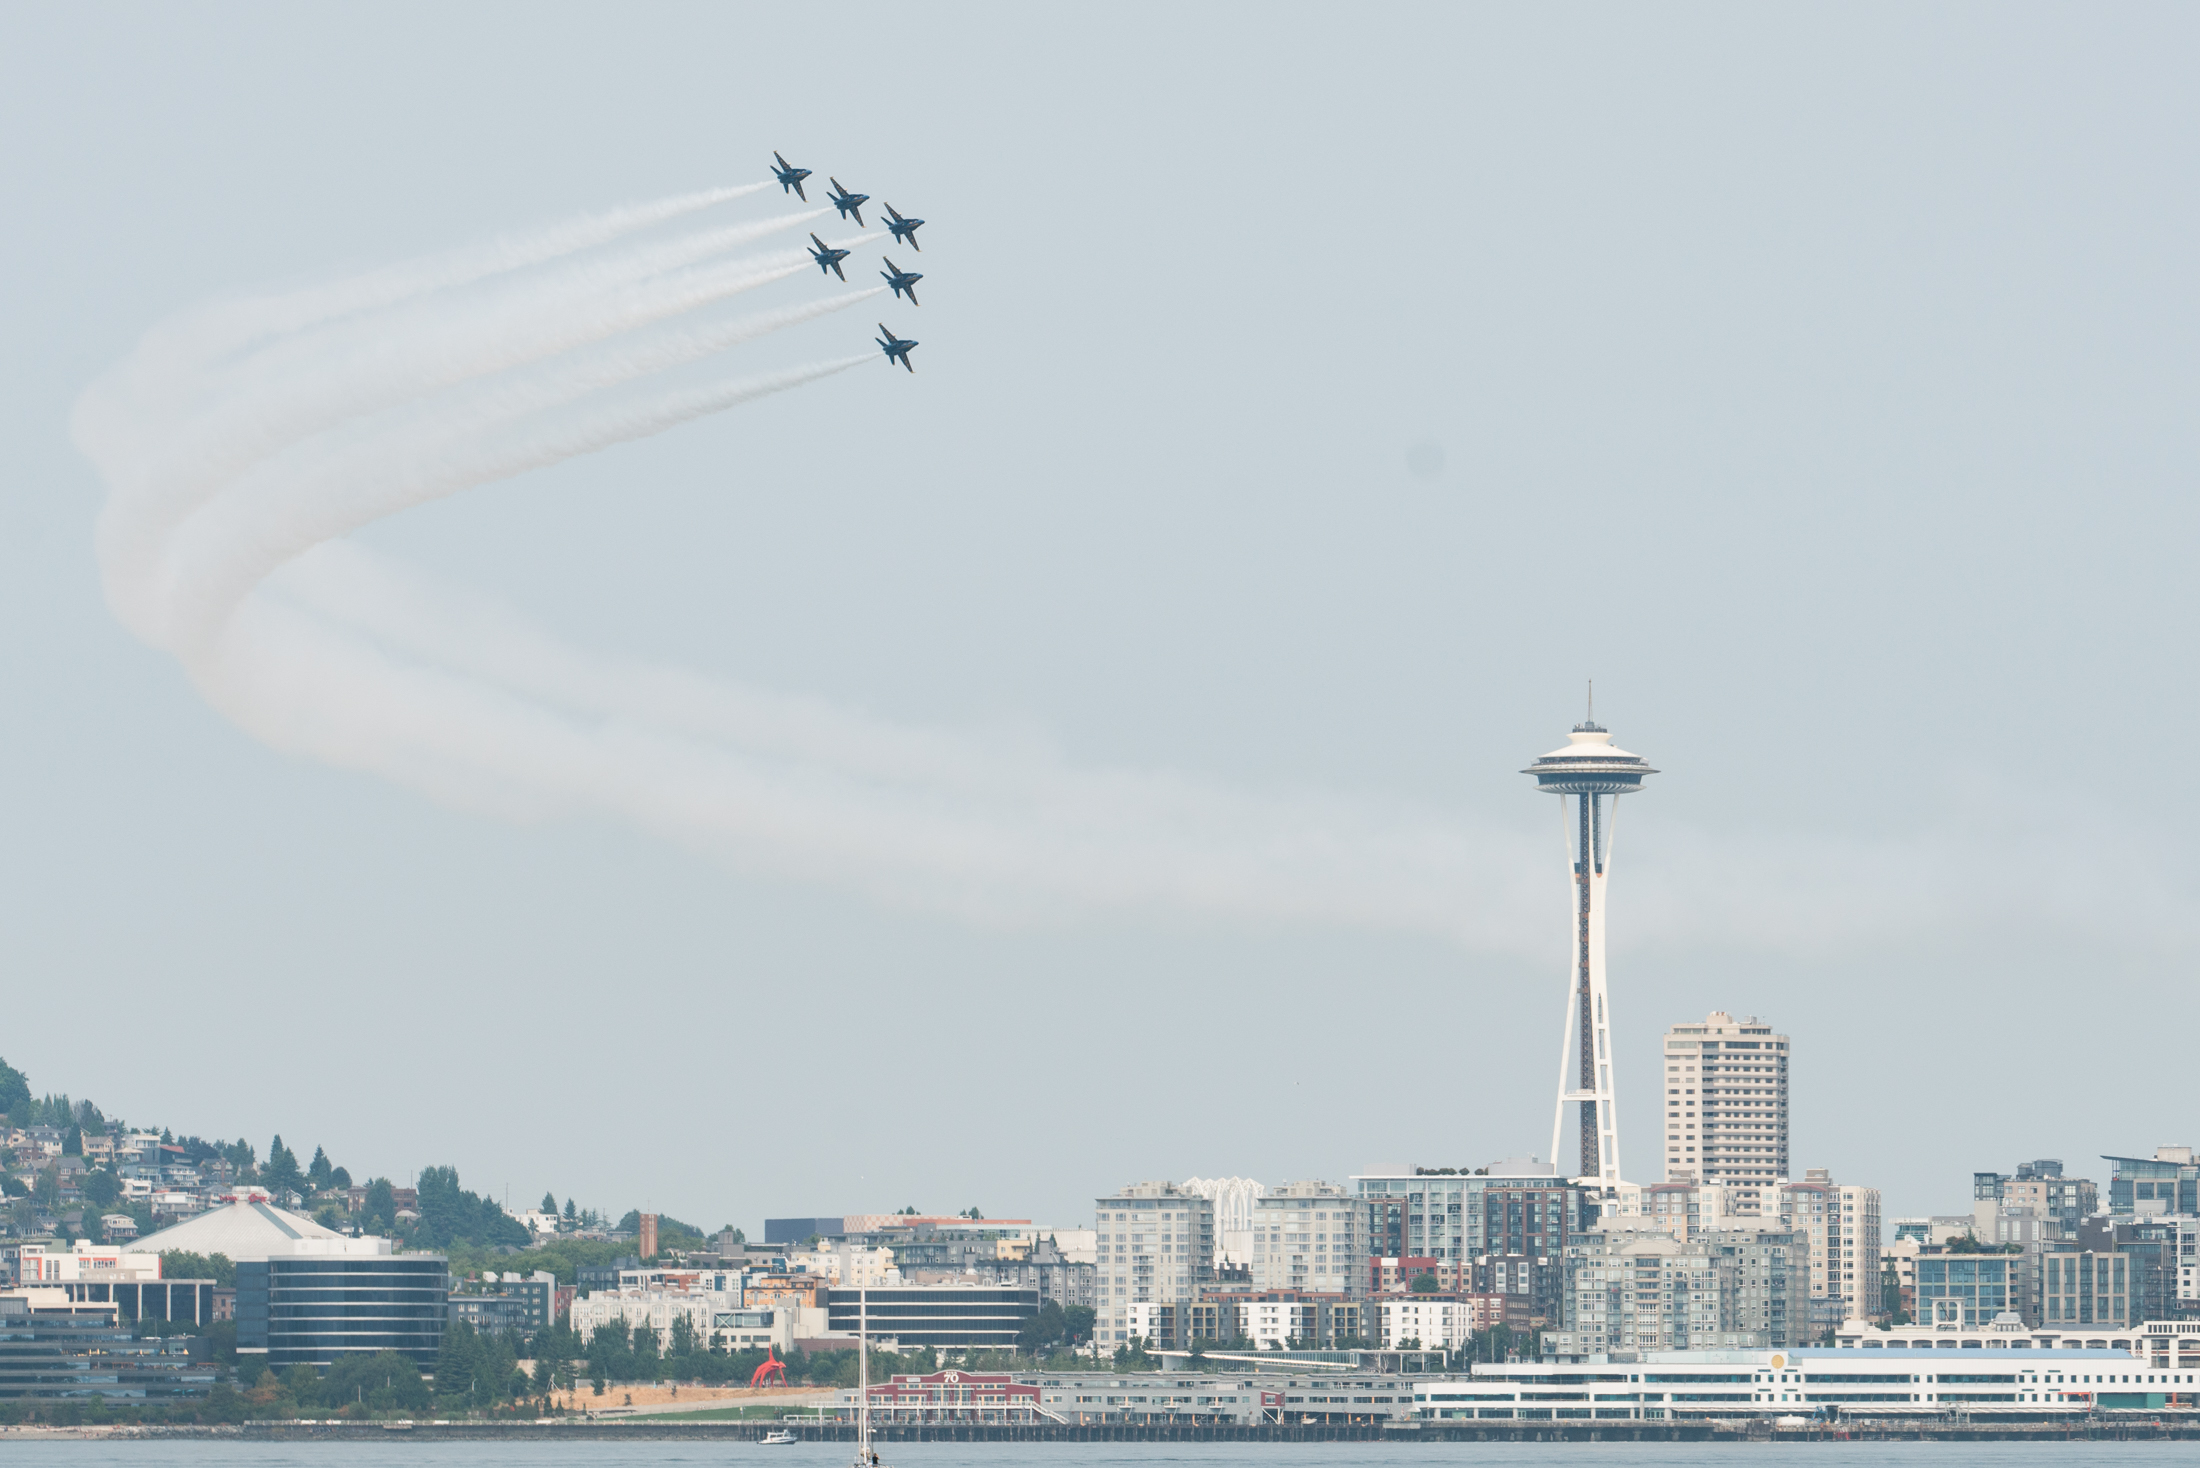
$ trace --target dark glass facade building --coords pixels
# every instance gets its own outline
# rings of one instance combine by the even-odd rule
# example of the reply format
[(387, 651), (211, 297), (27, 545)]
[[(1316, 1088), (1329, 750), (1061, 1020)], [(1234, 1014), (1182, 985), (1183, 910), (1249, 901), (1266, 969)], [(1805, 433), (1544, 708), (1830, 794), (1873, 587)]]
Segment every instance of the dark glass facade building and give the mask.
[(255, 1358), (279, 1372), (299, 1363), (324, 1368), (343, 1355), (393, 1350), (409, 1356), (425, 1370), (433, 1370), (448, 1313), (448, 1262), (441, 1254), (286, 1256), (237, 1264), (236, 1308), (240, 1372), (249, 1376)]
[[(1013, 1349), (1019, 1332), (1040, 1310), (1040, 1292), (1035, 1288), (964, 1286), (910, 1287), (889, 1285), (864, 1291), (868, 1334), (874, 1339), (893, 1336), (903, 1348), (919, 1346)], [(858, 1332), (858, 1290), (826, 1290), (829, 1328), (835, 1334)]]
[(105, 1312), (99, 1315), (0, 1313), (0, 1401), (103, 1398), (111, 1402), (157, 1401), (204, 1396), (214, 1385), (219, 1369), (211, 1359), (192, 1360), (189, 1341), (184, 1337), (135, 1339), (133, 1330)]

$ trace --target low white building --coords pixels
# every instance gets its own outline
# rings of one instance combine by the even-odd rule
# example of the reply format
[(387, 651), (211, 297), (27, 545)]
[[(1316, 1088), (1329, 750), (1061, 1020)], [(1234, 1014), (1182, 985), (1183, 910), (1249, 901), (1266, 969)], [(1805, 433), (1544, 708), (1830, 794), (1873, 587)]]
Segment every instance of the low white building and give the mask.
[(2147, 1357), (2133, 1350), (2088, 1346), (1951, 1352), (1838, 1348), (1692, 1350), (1630, 1354), (1585, 1363), (1479, 1363), (1464, 1377), (1414, 1379), (1413, 1390), (1423, 1420), (1521, 1421), (1661, 1421), (1837, 1415), (1842, 1418), (2011, 1414), (2021, 1420), (2055, 1416), (2081, 1417), (2099, 1410), (2136, 1409), (2159, 1414), (2165, 1397), (2194, 1391), (2200, 1371), (2163, 1366), (2149, 1373)]
[(1838, 1347), (1868, 1350), (2107, 1350), (2145, 1353), (2151, 1346), (2156, 1352), (2174, 1356), (2173, 1368), (2200, 1370), (2200, 1321), (2154, 1322), (2123, 1326), (2099, 1324), (2026, 1326), (2016, 1313), (2004, 1311), (1982, 1322), (1965, 1311), (1959, 1301), (1936, 1301), (1938, 1322), (1898, 1326), (1876, 1326), (1859, 1319), (1848, 1321), (1836, 1334)]
[(1411, 1294), (1369, 1301), (1377, 1345), (1383, 1349), (1459, 1350), (1468, 1342), (1485, 1312), (1479, 1311), (1473, 1303)]
[(148, 1281), (162, 1279), (159, 1254), (135, 1252), (124, 1246), (80, 1240), (67, 1249), (52, 1245), (26, 1244), (7, 1247), (13, 1258), (12, 1283), (23, 1286), (46, 1284), (86, 1282)]
[[(598, 1290), (574, 1300), (570, 1308), (570, 1326), (585, 1342), (601, 1325), (622, 1320), (630, 1331), (653, 1328), (662, 1347), (669, 1342), (676, 1322), (684, 1318), (698, 1341), (708, 1344), (713, 1333), (767, 1334), (771, 1331), (775, 1316), (792, 1312), (744, 1309), (738, 1291), (688, 1291), (665, 1289)], [(739, 1326), (735, 1321), (742, 1316), (761, 1317), (760, 1323)], [(782, 1348), (791, 1346), (792, 1334), (776, 1341)]]
[(848, 1289), (875, 1288), (902, 1283), (893, 1249), (883, 1246), (869, 1247), (844, 1243), (809, 1251), (790, 1252), (787, 1257), (788, 1269), (792, 1272), (820, 1275), (834, 1282), (835, 1287)]

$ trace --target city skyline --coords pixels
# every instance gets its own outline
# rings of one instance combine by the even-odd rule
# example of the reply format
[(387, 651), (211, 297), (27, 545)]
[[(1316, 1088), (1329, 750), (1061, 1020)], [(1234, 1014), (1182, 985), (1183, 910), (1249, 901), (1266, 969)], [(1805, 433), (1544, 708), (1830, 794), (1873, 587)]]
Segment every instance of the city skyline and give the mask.
[[(1195, 13), (1162, 49), (1095, 14), (1046, 14), (1006, 30), (951, 16), (904, 36), (888, 10), (850, 11), (847, 65), (932, 79), (915, 101), (861, 91), (821, 114), (796, 20), (679, 8), (609, 19), (494, 5), (451, 14), (284, 12), (236, 32), (168, 14), (19, 10), (0, 49), (10, 198), (0, 451), (0, 966), (25, 1013), (4, 1053), (37, 1084), (203, 1134), (303, 1137), (376, 1174), (446, 1163), (496, 1197), (566, 1193), (716, 1223), (798, 1205), (1082, 1215), (1095, 1183), (1030, 1160), (1074, 1152), (1104, 1178), (1342, 1178), (1398, 1161), (1472, 1167), (1547, 1147), (1551, 991), (1579, 957), (1549, 816), (1518, 773), (1597, 681), (1600, 711), (1668, 771), (1630, 824), (1611, 930), (1616, 1166), (1631, 1180), (1662, 1174), (1662, 1032), (1713, 1010), (1770, 1017), (1805, 1050), (1790, 1095), (1790, 1164), (1881, 1187), (1890, 1214), (1941, 1209), (1950, 1175), (2036, 1156), (2143, 1155), (2166, 1140), (2119, 1098), (2184, 1061), (2191, 794), (2142, 814), (2099, 777), (2105, 746), (2193, 722), (2180, 662), (2196, 429), (2162, 397), (2190, 359), (2192, 200), (2145, 184), (2183, 168), (2179, 70), (2200, 19), (2115, 13), (2074, 32), (2054, 11), (1610, 14), (1598, 25), (1431, 6), (1252, 27)], [(768, 180), (773, 151), (923, 218), (923, 301), (886, 320), (923, 343), (911, 374), (878, 358), (868, 307), (790, 326), (756, 370), (867, 353), (848, 373), (366, 525), (308, 586), (334, 615), (348, 567), (411, 568), (375, 595), (457, 587), (469, 639), (420, 638), (451, 657), (531, 655), (594, 801), (506, 753), (454, 770), (209, 704), (208, 664), (145, 646), (112, 605), (114, 449), (153, 443), (71, 415), (153, 325), (556, 225), (719, 188), (731, 226), (802, 207)], [(1928, 1057), (1953, 1032), (2013, 1074), (2052, 1077), (1982, 1109)], [(733, 711), (753, 741), (692, 784), (658, 735)], [(695, 1170), (669, 1117), (736, 1131), (747, 1171)], [(1222, 229), (1236, 198), (1261, 239), (1186, 270), (1182, 241)], [(807, 309), (844, 288), (804, 259), (761, 310)], [(923, 1150), (880, 1123), (932, 1094)], [(1931, 1148), (1886, 1149), (1925, 1104), (1939, 1115)], [(466, 343), (502, 299), (460, 292)], [(325, 383), (321, 355), (261, 387)], [(376, 316), (411, 351), (424, 323)], [(417, 706), (365, 701), (379, 729)]]

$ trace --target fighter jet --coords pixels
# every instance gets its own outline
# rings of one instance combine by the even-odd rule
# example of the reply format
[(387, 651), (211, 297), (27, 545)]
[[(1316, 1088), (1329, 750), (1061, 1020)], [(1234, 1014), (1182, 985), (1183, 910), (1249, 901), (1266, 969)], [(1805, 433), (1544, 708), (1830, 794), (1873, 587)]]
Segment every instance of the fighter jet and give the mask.
[(909, 353), (919, 343), (912, 339), (907, 340), (897, 338), (881, 323), (879, 329), (885, 335), (878, 343), (884, 351), (890, 364), (897, 361), (913, 374), (913, 367), (910, 362)]
[(906, 241), (912, 248), (922, 250), (916, 239), (916, 229), (926, 221), (920, 218), (910, 218), (900, 215), (888, 202), (884, 207), (889, 218), (887, 226), (897, 244)]
[(860, 211), (861, 205), (867, 202), (870, 196), (850, 193), (834, 179), (828, 177), (833, 189), (828, 196), (844, 220), (852, 214), (859, 227), (864, 226)]
[(826, 245), (812, 232), (811, 237), (816, 248), (811, 251), (814, 260), (820, 265), (821, 273), (828, 270), (845, 282), (845, 277), (841, 264), (852, 251), (845, 249), (835, 249)]
[(888, 269), (880, 273), (887, 280), (892, 291), (898, 297), (906, 294), (913, 305), (920, 305), (914, 293), (914, 284), (924, 277), (921, 273), (902, 272), (889, 258), (882, 257)]
[(784, 158), (775, 151), (774, 155), (777, 165), (772, 171), (783, 187), (783, 192), (790, 190), (796, 193), (799, 198), (806, 202), (806, 194), (803, 189), (803, 181), (811, 175), (811, 170), (796, 168), (788, 164)]

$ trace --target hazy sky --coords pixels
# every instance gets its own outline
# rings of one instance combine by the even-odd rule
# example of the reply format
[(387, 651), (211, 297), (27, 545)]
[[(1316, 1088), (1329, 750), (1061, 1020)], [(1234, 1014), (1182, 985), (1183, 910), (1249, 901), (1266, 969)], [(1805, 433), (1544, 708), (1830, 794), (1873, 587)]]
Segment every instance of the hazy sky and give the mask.
[[(1609, 919), (1627, 1173), (1656, 1176), (1658, 1036), (1715, 1008), (1762, 1016), (1795, 1036), (1793, 1163), (1884, 1188), (1892, 1213), (1964, 1209), (1970, 1171), (2048, 1155), (2105, 1180), (2098, 1156), (2191, 1139), (2193, 796), (2178, 775), (2193, 719), (2195, 16), (2166, 7), (1280, 8), (477, 6), (0, 7), (0, 955), (8, 1062), (132, 1121), (327, 1149), (357, 1176), (452, 1162), (471, 1186), (718, 1223), (903, 1206), (1074, 1221), (1098, 1191), (1150, 1176), (1344, 1177), (1378, 1160), (1467, 1165), (1547, 1149), (1569, 937), (1560, 822), (1519, 768), (1563, 739), (1594, 676), (1599, 718), (1665, 772), (1621, 810)], [(631, 202), (762, 178), (771, 149), (925, 217), (923, 308), (857, 306), (789, 339), (804, 359), (865, 351), (877, 318), (922, 341), (914, 377), (878, 365), (391, 518), (359, 540), (610, 661), (681, 668), (897, 728), (931, 729), (1274, 811), (1341, 808), (1456, 841), (1429, 871), (1462, 872), (1455, 929), (1307, 892), (1285, 903), (1002, 905), (663, 839), (607, 812), (519, 820), (265, 746), (210, 707), (173, 657), (135, 641), (104, 601), (92, 535), (106, 487), (69, 438), (71, 404), (157, 320), (239, 289), (318, 280)]]

